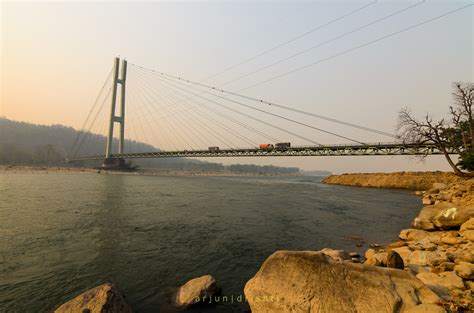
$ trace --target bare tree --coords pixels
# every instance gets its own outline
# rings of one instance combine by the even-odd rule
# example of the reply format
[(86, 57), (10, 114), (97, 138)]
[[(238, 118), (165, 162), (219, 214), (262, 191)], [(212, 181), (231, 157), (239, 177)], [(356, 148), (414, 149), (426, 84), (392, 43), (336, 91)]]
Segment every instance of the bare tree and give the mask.
[[(428, 143), (435, 144), (444, 155), (449, 164), (457, 175), (468, 176), (474, 176), (471, 171), (474, 170), (474, 124), (472, 108), (474, 95), (474, 83), (461, 83), (457, 82), (453, 84), (453, 91), (454, 105), (449, 107), (450, 110), (451, 120), (442, 119), (438, 121), (434, 120), (428, 113), (420, 120), (413, 117), (412, 113), (408, 108), (404, 108), (399, 112), (398, 135), (400, 139), (407, 143), (423, 144)], [(458, 154), (460, 161), (455, 163), (450, 154), (452, 152)]]

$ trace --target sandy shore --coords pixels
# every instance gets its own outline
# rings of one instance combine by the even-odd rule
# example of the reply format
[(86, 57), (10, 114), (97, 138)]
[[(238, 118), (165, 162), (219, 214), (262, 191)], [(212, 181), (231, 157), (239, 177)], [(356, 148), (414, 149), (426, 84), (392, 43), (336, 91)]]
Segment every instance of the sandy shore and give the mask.
[(40, 174), (46, 174), (50, 173), (61, 174), (77, 173), (86, 174), (99, 174), (122, 175), (133, 175), (156, 176), (184, 176), (188, 177), (193, 176), (250, 176), (303, 176), (298, 173), (292, 174), (270, 173), (248, 173), (226, 172), (191, 171), (185, 171), (161, 169), (139, 169), (135, 171), (113, 171), (94, 168), (70, 167), (46, 167), (24, 166), (15, 166), (11, 165), (9, 166), (0, 166), (0, 174), (5, 173), (17, 173)]

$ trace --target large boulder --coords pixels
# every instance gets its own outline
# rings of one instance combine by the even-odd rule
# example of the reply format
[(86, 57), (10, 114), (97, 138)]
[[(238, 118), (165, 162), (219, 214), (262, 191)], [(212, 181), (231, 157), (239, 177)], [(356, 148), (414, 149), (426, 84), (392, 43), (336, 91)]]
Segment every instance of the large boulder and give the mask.
[(321, 252), (307, 251), (277, 251), (266, 260), (256, 275), (247, 282), (244, 291), (252, 312), (256, 313), (267, 312), (316, 312), (320, 313), (339, 312), (414, 312), (413, 310), (422, 309), (418, 306), (438, 303), (440, 299), (437, 295), (409, 273), (402, 270), (378, 267), (348, 262), (338, 262)]
[(54, 311), (56, 313), (74, 313), (78, 312), (99, 313), (131, 313), (132, 311), (129, 305), (125, 302), (124, 298), (115, 285), (107, 283), (85, 291), (71, 300), (63, 304)]
[(437, 204), (423, 207), (418, 216), (414, 220), (412, 224), (413, 228), (428, 230), (458, 228), (465, 222), (474, 216), (474, 205), (457, 205), (447, 202)]
[(218, 293), (219, 289), (214, 278), (210, 275), (205, 275), (200, 277), (192, 279), (177, 289), (177, 290), (174, 296), (174, 303), (176, 306), (185, 308), (194, 304), (203, 303), (209, 301), (211, 297)]

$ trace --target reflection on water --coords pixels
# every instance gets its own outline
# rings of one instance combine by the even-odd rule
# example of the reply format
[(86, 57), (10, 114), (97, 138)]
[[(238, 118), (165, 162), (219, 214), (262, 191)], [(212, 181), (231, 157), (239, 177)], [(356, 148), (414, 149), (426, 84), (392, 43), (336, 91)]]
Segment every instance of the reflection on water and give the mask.
[[(314, 250), (326, 247), (358, 250), (347, 237), (357, 235), (369, 242), (387, 243), (395, 239), (400, 229), (408, 225), (419, 207), (418, 199), (404, 191), (369, 189), (322, 185), (319, 178), (305, 177), (158, 177), (126, 175), (52, 174), (1, 174), (0, 179), (0, 301), (0, 309), (16, 312), (36, 312), (49, 310), (87, 288), (107, 281), (117, 283), (127, 296), (127, 300), (137, 312), (157, 312), (166, 308), (166, 294), (170, 287), (177, 286), (194, 277), (210, 273), (215, 277), (226, 295), (240, 295), (247, 280), (253, 276), (267, 256), (277, 249), (305, 249)], [(242, 312), (242, 304), (225, 303), (208, 310), (214, 312)]]

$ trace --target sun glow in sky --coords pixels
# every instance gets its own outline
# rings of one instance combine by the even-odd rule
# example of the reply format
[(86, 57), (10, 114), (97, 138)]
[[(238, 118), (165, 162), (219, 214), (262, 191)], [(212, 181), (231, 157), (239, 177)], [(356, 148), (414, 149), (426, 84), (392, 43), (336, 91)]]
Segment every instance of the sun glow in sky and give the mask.
[[(1, 94), (0, 115), (11, 119), (43, 124), (61, 124), (80, 128), (112, 64), (113, 58), (118, 55), (136, 64), (198, 81), (310, 30), (370, 2), (366, 1), (243, 1), (221, 2), (216, 1), (120, 3), (104, 2), (1, 3)], [(407, 106), (419, 115), (429, 112), (439, 118), (445, 115), (451, 102), (451, 82), (456, 81), (473, 81), (473, 11), (471, 7), (401, 34), (272, 81), (244, 91), (248, 95), (393, 133), (400, 108)], [(473, 2), (428, 0), (410, 10), (355, 33), (227, 85), (226, 89), (239, 90), (254, 83), (318, 60)], [(419, 1), (381, 1), (351, 16), (233, 69), (205, 82), (216, 86), (380, 18)], [(335, 172), (350, 171), (412, 170), (447, 169), (442, 158), (433, 157), (422, 163), (409, 158), (396, 157), (373, 158), (300, 158), (212, 160), (227, 163), (249, 163), (297, 166), (307, 169), (328, 169)], [(338, 126), (315, 121), (316, 125), (330, 126), (333, 131), (347, 131)], [(366, 133), (367, 141), (382, 140)], [(321, 134), (323, 142), (334, 140)]]

